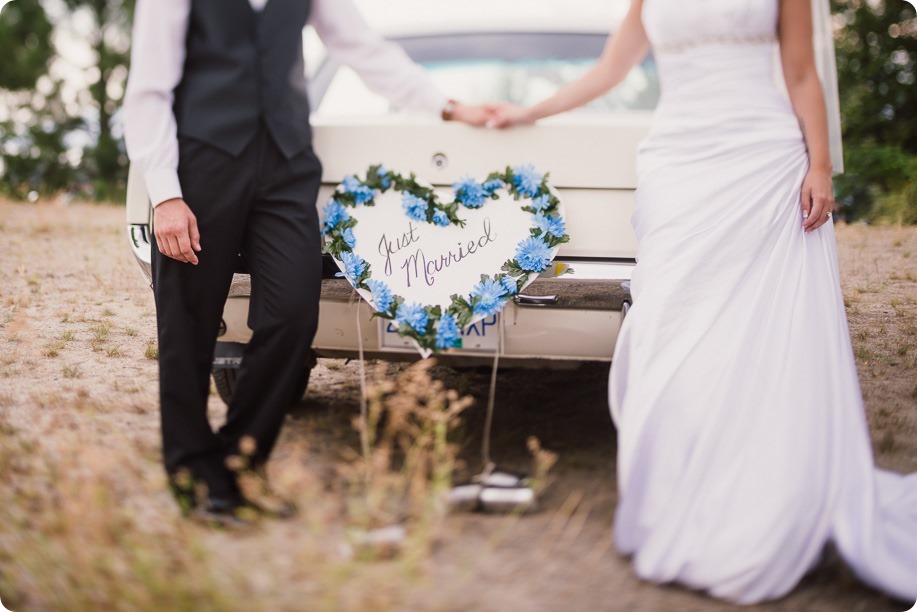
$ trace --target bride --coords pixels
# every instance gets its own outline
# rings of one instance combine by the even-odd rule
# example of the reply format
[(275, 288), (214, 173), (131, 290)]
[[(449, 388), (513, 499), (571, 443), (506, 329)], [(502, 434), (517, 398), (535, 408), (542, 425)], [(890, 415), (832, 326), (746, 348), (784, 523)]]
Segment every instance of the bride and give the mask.
[[(493, 127), (523, 124), (579, 106), (613, 88), (652, 46), (662, 82), (662, 95), (650, 134), (640, 146), (634, 227), (639, 244), (632, 286), (634, 304), (623, 324), (610, 373), (610, 405), (619, 432), (618, 461), (620, 496), (614, 528), (617, 548), (631, 557), (638, 576), (658, 583), (677, 582), (738, 603), (751, 603), (784, 596), (817, 561), (829, 540), (862, 581), (910, 602), (917, 598), (917, 475), (902, 476), (875, 469), (840, 289), (831, 216), (833, 201), (825, 103), (814, 64), (811, 5), (798, 0), (703, 0), (686, 5), (678, 0), (633, 0), (630, 10), (593, 69), (580, 80), (533, 107), (492, 105)], [(774, 83), (774, 44), (778, 45), (789, 102)]]

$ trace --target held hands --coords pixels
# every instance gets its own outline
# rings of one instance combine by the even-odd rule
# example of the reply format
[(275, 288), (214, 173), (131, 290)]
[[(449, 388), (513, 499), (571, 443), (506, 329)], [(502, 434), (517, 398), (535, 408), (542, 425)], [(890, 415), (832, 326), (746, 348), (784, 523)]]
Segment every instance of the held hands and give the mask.
[(483, 105), (489, 117), (485, 127), (503, 129), (521, 125), (530, 125), (534, 123), (534, 119), (530, 115), (530, 109), (527, 107), (506, 103)]
[(507, 128), (519, 125), (530, 125), (535, 122), (528, 115), (529, 108), (507, 103), (472, 105), (456, 103), (451, 111), (451, 120), (459, 121), (476, 127), (499, 128)]
[(158, 248), (161, 253), (171, 258), (181, 262), (197, 265), (199, 261), (196, 253), (201, 251), (200, 238), (196, 218), (184, 200), (179, 198), (174, 198), (158, 204), (154, 209), (153, 226)]
[(804, 179), (801, 190), (801, 202), (804, 232), (809, 233), (821, 226), (829, 220), (835, 206), (832, 183), (831, 171), (823, 169), (810, 169)]
[(459, 121), (477, 127), (484, 127), (489, 118), (484, 106), (480, 105), (471, 105), (455, 102), (452, 107), (450, 120)]

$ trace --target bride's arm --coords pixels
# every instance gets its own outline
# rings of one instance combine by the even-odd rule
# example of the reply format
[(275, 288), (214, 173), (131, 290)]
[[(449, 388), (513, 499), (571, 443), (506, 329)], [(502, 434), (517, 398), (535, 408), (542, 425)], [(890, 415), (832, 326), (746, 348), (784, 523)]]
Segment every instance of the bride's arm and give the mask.
[(823, 92), (816, 69), (812, 37), (813, 28), (810, 2), (797, 0), (781, 0), (778, 30), (783, 71), (790, 100), (801, 126), (810, 161), (809, 171), (803, 183), (801, 194), (801, 204), (805, 218), (803, 224), (806, 232), (813, 231), (826, 222), (834, 204), (826, 109)]
[(627, 14), (620, 27), (608, 40), (602, 54), (594, 66), (581, 78), (558, 91), (555, 95), (531, 107), (523, 107), (512, 105), (493, 105), (489, 106), (493, 116), (488, 125), (495, 127), (507, 127), (520, 124), (529, 124), (539, 119), (566, 111), (584, 105), (605, 93), (621, 82), (633, 66), (647, 54), (649, 43), (641, 19), (641, 11), (643, 0), (633, 0)]

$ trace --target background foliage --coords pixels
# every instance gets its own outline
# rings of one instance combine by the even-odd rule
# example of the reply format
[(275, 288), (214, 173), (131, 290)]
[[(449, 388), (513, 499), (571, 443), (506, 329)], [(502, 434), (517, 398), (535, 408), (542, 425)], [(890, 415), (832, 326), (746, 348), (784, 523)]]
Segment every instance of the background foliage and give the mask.
[(883, 2), (868, 2), (864, 0), (832, 0), (835, 23), (838, 76), (843, 125), (845, 173), (836, 179), (837, 197), (849, 218), (915, 224), (917, 220), (917, 98), (915, 94), (915, 56), (917, 52), (917, 23), (914, 8), (903, 0), (887, 0)]
[[(134, 0), (55, 0), (71, 16), (80, 15), (93, 21), (92, 33), (88, 41), (95, 58), (88, 89), (74, 101), (64, 99), (62, 81), (52, 68), (59, 50), (54, 47), (54, 29), (41, 0), (13, 0), (0, 15), (0, 57), (4, 58), (0, 79), (0, 104), (10, 111), (0, 115), (0, 192), (18, 198), (64, 191), (92, 199), (122, 199), (125, 186), (127, 161), (115, 116), (122, 99), (127, 72), (130, 24)], [(917, 22), (913, 7), (903, 0), (831, 0), (834, 16), (846, 170), (836, 181), (838, 199), (848, 219), (917, 224), (917, 100), (914, 93)]]
[(90, 34), (86, 39), (93, 56), (92, 66), (80, 76), (89, 83), (87, 89), (68, 96), (61, 69), (54, 70), (61, 53), (55, 42), (56, 29), (64, 26), (52, 23), (42, 0), (14, 0), (0, 12), (0, 56), (4, 59), (0, 76), (0, 108), (0, 138), (0, 192), (18, 198), (65, 191), (91, 199), (121, 199), (125, 190), (127, 161), (122, 140), (112, 119), (121, 103), (127, 75), (129, 32), (134, 0), (57, 0), (58, 21), (69, 24), (75, 19), (89, 24)]

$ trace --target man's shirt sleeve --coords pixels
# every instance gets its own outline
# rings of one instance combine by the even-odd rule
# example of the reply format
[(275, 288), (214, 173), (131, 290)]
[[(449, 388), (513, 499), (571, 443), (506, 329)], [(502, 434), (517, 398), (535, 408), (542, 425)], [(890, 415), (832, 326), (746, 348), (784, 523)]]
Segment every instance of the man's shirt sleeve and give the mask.
[(427, 72), (420, 66), (411, 60), (401, 47), (395, 43), (387, 40), (367, 25), (361, 14), (350, 0), (313, 0), (309, 24), (313, 26), (331, 56), (354, 69), (370, 89), (402, 107), (439, 114), (447, 103), (446, 97), (435, 85)]
[(186, 51), (185, 43), (190, 11), (190, 0), (137, 0), (133, 28), (130, 72), (124, 100), (124, 128), (127, 151), (132, 163), (138, 164), (144, 177), (151, 202), (155, 206), (166, 200), (183, 197), (177, 174), (178, 156), (177, 128), (173, 110), (174, 90), (181, 80)]

